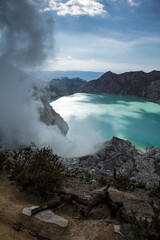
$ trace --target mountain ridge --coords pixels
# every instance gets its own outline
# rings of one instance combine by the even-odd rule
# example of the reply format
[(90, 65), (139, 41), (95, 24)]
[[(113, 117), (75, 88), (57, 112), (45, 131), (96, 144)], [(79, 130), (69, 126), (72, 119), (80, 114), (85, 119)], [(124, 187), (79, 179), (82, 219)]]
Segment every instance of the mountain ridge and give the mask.
[(89, 81), (93, 79), (97, 79), (99, 77), (103, 74), (103, 72), (85, 71), (73, 70), (67, 71), (63, 71), (58, 70), (54, 71), (43, 71), (27, 72), (30, 75), (34, 77), (42, 79), (48, 82), (49, 81), (52, 79), (62, 78), (64, 77), (73, 78), (77, 77), (87, 81)]
[(72, 78), (64, 77), (65, 78), (52, 79), (49, 83), (49, 85), (50, 89), (55, 88), (60, 90), (63, 91), (63, 94), (66, 95), (75, 93), (80, 87), (86, 83), (88, 82), (77, 77), (76, 78)]
[(98, 93), (115, 94), (119, 94), (128, 96), (132, 96), (143, 97), (151, 101), (156, 102), (160, 102), (160, 71), (153, 70), (152, 72), (146, 73), (142, 71), (135, 71), (127, 72), (119, 74), (113, 73), (111, 71), (104, 73), (101, 77), (96, 80), (93, 80), (88, 82), (77, 90), (80, 92), (89, 93)]

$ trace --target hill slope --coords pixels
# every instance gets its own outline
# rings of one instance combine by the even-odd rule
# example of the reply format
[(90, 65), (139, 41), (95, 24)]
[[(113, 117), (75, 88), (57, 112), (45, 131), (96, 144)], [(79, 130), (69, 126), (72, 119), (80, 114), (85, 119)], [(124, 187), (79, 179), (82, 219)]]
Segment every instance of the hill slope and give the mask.
[(96, 80), (91, 81), (82, 86), (79, 90), (79, 92), (92, 93), (100, 93), (119, 94), (133, 96), (143, 97), (156, 102), (160, 101), (160, 71), (153, 71), (149, 73), (146, 73), (142, 71), (134, 72), (128, 72), (120, 74), (116, 74), (109, 71), (104, 74), (99, 78)]
[(56, 88), (61, 90), (65, 93), (63, 94), (73, 94), (75, 92), (86, 83), (87, 83), (86, 81), (79, 78), (72, 78), (70, 79), (66, 77), (65, 78), (55, 79), (51, 80), (49, 83), (50, 88), (52, 89)]

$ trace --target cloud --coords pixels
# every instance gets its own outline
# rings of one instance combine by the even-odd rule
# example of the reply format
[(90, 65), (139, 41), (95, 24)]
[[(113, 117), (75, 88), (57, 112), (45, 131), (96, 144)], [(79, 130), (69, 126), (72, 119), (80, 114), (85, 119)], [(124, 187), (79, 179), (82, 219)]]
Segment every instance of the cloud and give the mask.
[[(134, 7), (140, 5), (141, 1), (139, 0), (140, 1), (136, 0), (126, 0), (126, 1), (130, 6)], [(105, 0), (109, 3), (118, 3), (123, 4), (121, 3), (125, 1), (120, 0)]]
[[(97, 43), (98, 41), (99, 45), (103, 47), (103, 49), (110, 51), (108, 52), (116, 53), (116, 54), (133, 50), (135, 47), (146, 46), (149, 44), (153, 45), (158, 44), (159, 46), (160, 42), (160, 37), (142, 37), (138, 38), (128, 41), (120, 40), (112, 38), (102, 38), (98, 37), (96, 41)], [(107, 46), (106, 49), (102, 46)]]
[(61, 61), (70, 60), (72, 58), (69, 56), (65, 57), (57, 57), (53, 59), (56, 61)]
[(118, 61), (97, 60), (93, 58), (91, 59), (83, 59), (73, 58), (69, 60), (60, 60), (55, 63), (55, 61), (53, 60), (47, 60), (47, 61), (44, 67), (44, 70), (52, 71), (56, 70), (60, 70), (64, 71), (71, 70), (91, 71), (105, 72), (110, 70), (114, 72), (120, 73), (128, 71), (133, 71), (133, 70), (137, 71), (142, 70), (148, 72), (154, 70), (152, 69), (160, 70), (160, 68), (158, 62), (157, 65), (148, 63), (141, 63), (134, 60), (133, 61), (129, 63), (127, 60), (122, 62)]
[[(121, 34), (117, 35), (113, 33), (109, 34), (106, 36), (97, 35), (96, 33), (92, 34), (88, 33), (78, 33), (74, 34), (72, 31), (68, 34), (64, 33), (65, 32), (60, 32), (56, 35), (56, 39), (55, 46), (58, 48), (57, 55), (62, 58), (65, 58), (69, 56), (72, 58), (76, 58), (83, 59), (93, 59), (91, 58), (102, 60), (106, 59), (112, 61), (116, 59), (120, 59), (132, 56), (131, 59), (133, 59), (133, 55), (136, 56), (140, 52), (144, 51), (144, 48), (148, 49), (152, 49), (154, 47), (158, 47), (160, 43), (160, 36), (154, 36), (147, 34), (143, 37), (135, 36), (130, 37), (126, 34)], [(55, 60), (61, 60), (60, 58)], [(64, 60), (66, 59), (61, 59)], [(69, 59), (72, 60), (74, 59)]]
[(110, 70), (118, 72), (133, 70), (142, 70), (147, 71), (155, 69), (159, 70), (159, 60), (158, 63), (153, 53), (148, 53), (145, 58), (146, 59), (142, 58), (143, 54), (160, 45), (160, 37), (156, 36), (135, 37), (127, 39), (127, 35), (123, 35), (108, 37), (104, 37), (98, 36), (94, 34), (83, 33), (78, 33), (77, 32), (75, 36), (71, 31), (69, 35), (61, 32), (56, 36), (58, 42), (61, 46), (60, 50), (57, 53), (57, 57), (53, 59), (48, 59), (46, 63), (45, 62), (43, 66), (43, 70), (80, 70), (85, 71), (89, 70), (94, 71), (105, 71)]
[(127, 0), (130, 6), (137, 6), (141, 3), (139, 2), (137, 2), (134, 0)]
[(94, 0), (68, 0), (64, 2), (56, 0), (49, 0), (48, 5), (45, 9), (41, 10), (42, 11), (56, 11), (58, 16), (64, 16), (69, 15), (74, 16), (87, 15), (91, 16), (100, 15), (106, 13), (106, 10), (104, 9), (104, 5), (99, 2), (100, 1)]

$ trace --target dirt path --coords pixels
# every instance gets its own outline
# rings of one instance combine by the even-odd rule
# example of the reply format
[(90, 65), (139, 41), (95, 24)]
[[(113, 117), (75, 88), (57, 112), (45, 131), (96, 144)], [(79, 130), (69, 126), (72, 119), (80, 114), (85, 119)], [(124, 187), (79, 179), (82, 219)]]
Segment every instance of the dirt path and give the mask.
[[(120, 224), (109, 217), (109, 209), (105, 206), (100, 206), (92, 211), (88, 219), (81, 219), (76, 207), (68, 205), (56, 210), (55, 213), (67, 219), (69, 222), (68, 226), (64, 228), (59, 227), (54, 224), (50, 224), (44, 223), (37, 219), (25, 216), (21, 213), (22, 209), (27, 206), (38, 205), (42, 204), (41, 200), (27, 193), (20, 192), (15, 185), (8, 181), (6, 176), (1, 175), (0, 178), (0, 240), (28, 240), (32, 239), (36, 240), (107, 240), (117, 240), (126, 239), (115, 233), (114, 230), (114, 224)], [(148, 206), (146, 196), (142, 193), (138, 193), (121, 192), (110, 187), (110, 194), (115, 201), (123, 201), (128, 211), (132, 208), (134, 208), (145, 215), (149, 215), (152, 213)], [(89, 184), (71, 179), (66, 183), (66, 188), (75, 192), (80, 195), (91, 195), (95, 191), (96, 194), (97, 184)]]

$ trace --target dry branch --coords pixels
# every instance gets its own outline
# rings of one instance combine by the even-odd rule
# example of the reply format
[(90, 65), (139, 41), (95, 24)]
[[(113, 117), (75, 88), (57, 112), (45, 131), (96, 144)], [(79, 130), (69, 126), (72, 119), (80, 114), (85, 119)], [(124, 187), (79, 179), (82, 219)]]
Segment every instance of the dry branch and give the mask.
[(74, 204), (75, 203), (85, 206), (85, 208), (83, 212), (81, 209), (81, 213), (86, 217), (88, 217), (89, 212), (95, 207), (103, 203), (107, 204), (108, 207), (110, 211), (111, 216), (116, 216), (119, 212), (120, 214), (122, 207), (123, 209), (123, 203), (117, 203), (119, 202), (114, 203), (109, 194), (108, 190), (109, 186), (107, 186), (103, 191), (96, 196), (89, 200), (81, 198), (75, 194), (57, 191), (56, 193), (60, 194), (62, 196), (53, 201), (37, 208), (32, 210), (32, 216), (39, 212), (47, 209), (51, 209), (56, 208), (70, 201)]

